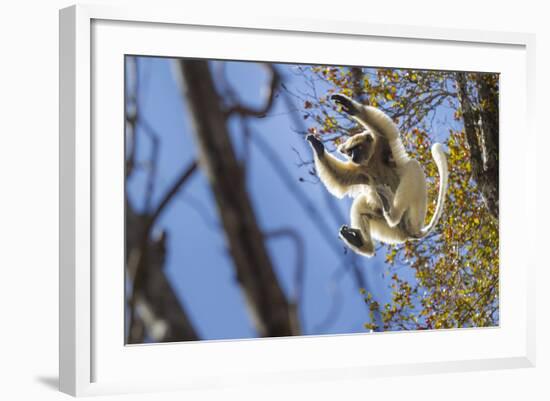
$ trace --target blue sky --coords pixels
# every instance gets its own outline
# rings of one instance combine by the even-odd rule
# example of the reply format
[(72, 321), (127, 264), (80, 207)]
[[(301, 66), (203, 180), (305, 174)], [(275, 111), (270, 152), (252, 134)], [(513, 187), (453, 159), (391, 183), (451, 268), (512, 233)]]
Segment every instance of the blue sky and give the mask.
[[(299, 177), (308, 178), (307, 167), (297, 167), (299, 159), (293, 149), (298, 150), (304, 159), (310, 159), (310, 152), (301, 136), (294, 132), (295, 126), (286, 105), (279, 96), (267, 117), (252, 121), (253, 135), (259, 137), (285, 165), (294, 185), (314, 206), (320, 218), (327, 222), (335, 246), (329, 246), (277, 173), (254, 139), (248, 151), (247, 185), (259, 225), (264, 232), (287, 228), (295, 229), (304, 237), (305, 277), (301, 310), (303, 335), (364, 332), (363, 324), (368, 321), (367, 309), (350, 269), (350, 258), (355, 258), (369, 289), (380, 304), (389, 301), (390, 294), (383, 250), (370, 259), (355, 256), (345, 250), (337, 235), (340, 225), (349, 223), (348, 212), (351, 200), (338, 200), (328, 195), (320, 183), (299, 182)], [(157, 223), (156, 229), (165, 229), (168, 234), (166, 273), (202, 339), (256, 338), (254, 327), (247, 314), (242, 294), (238, 286), (219, 222), (213, 197), (202, 172), (198, 171), (166, 210)], [(172, 70), (172, 59), (142, 57), (138, 59), (140, 89), (138, 95), (140, 114), (160, 136), (160, 153), (153, 204), (157, 202), (179, 174), (196, 156), (187, 108)], [(262, 100), (267, 77), (264, 70), (254, 63), (227, 62), (227, 79), (245, 104), (258, 105)], [(288, 295), (293, 294), (296, 254), (293, 243), (283, 236), (267, 240), (267, 246), (282, 287)], [(150, 158), (151, 144), (138, 124), (138, 135), (141, 141), (137, 157), (145, 167), (133, 174), (127, 184), (129, 199), (138, 210), (143, 208), (147, 162)], [(278, 65), (286, 86), (292, 90), (307, 90), (304, 81), (294, 74), (291, 65)], [(239, 121), (231, 119), (229, 126), (238, 157), (245, 158), (243, 135)], [(434, 138), (441, 140), (446, 138), (449, 126), (436, 120)], [(413, 278), (407, 268), (401, 268), (399, 274)], [(324, 324), (328, 315), (336, 317), (328, 324)], [(127, 72), (128, 83), (133, 77)]]

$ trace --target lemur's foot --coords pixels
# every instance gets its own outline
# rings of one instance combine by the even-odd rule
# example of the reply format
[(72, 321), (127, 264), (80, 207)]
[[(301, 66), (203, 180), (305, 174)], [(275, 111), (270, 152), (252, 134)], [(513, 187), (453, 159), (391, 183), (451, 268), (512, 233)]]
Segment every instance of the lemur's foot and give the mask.
[(359, 109), (358, 111), (357, 103), (353, 100), (346, 96), (341, 94), (335, 94), (330, 97), (331, 101), (332, 100), (337, 104), (339, 104), (342, 108), (342, 110), (348, 114), (353, 116), (359, 114)]
[(311, 134), (310, 134), (306, 136), (306, 139), (310, 144), (318, 156), (320, 156), (324, 154), (325, 149), (323, 143), (315, 136)]
[(351, 228), (346, 225), (343, 225), (340, 229), (339, 233), (340, 237), (350, 244), (354, 246), (359, 248), (363, 246), (363, 241), (360, 234), (359, 230)]

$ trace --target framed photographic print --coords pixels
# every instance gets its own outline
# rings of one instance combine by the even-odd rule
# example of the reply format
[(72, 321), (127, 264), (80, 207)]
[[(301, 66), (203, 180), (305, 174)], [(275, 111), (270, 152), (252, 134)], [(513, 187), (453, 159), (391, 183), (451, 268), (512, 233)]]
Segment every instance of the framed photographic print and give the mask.
[(534, 299), (532, 243), (514, 233), (531, 231), (533, 209), (521, 187), (533, 185), (534, 156), (513, 143), (516, 136), (531, 137), (534, 41), (531, 35), (265, 18), (218, 21), (215, 17), (154, 10), (77, 6), (60, 11), (60, 211), (60, 388), (73, 395), (229, 386), (255, 382), (278, 383), (414, 373), (534, 366)]

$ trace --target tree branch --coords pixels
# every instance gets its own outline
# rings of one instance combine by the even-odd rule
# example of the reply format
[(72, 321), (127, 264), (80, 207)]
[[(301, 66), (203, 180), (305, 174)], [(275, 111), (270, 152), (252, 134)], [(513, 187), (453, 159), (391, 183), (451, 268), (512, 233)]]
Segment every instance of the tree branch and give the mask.
[(299, 334), (299, 328), (294, 324), (297, 320), (280, 286), (264, 244), (263, 236), (257, 224), (252, 206), (247, 194), (244, 177), (232, 146), (226, 124), (226, 116), (220, 106), (220, 99), (214, 88), (207, 61), (199, 60), (179, 60), (178, 65), (184, 87), (184, 93), (188, 102), (199, 154), (200, 166), (208, 178), (214, 195), (238, 279), (244, 293), (260, 336), (287, 336)]
[(132, 283), (132, 288), (128, 308), (130, 313), (129, 326), (127, 333), (127, 343), (134, 344), (143, 342), (145, 330), (153, 342), (164, 342), (190, 340), (198, 340), (199, 336), (195, 330), (175, 292), (164, 273), (164, 267), (166, 251), (166, 241), (167, 233), (163, 231), (157, 238), (143, 237), (141, 232), (144, 228), (144, 218), (135, 213), (127, 199), (126, 206), (126, 265), (129, 278)]
[(261, 107), (257, 108), (253, 108), (242, 104), (236, 104), (232, 106), (225, 111), (226, 116), (229, 116), (233, 114), (239, 114), (242, 116), (260, 117), (264, 117), (271, 108), (274, 102), (276, 90), (280, 82), (280, 77), (275, 67), (271, 64), (263, 64), (264, 68), (270, 73), (270, 82), (267, 94), (264, 103)]
[[(158, 337), (160, 341), (195, 340), (199, 338), (182, 308), (174, 292), (164, 274), (159, 274), (164, 264), (165, 250), (165, 233), (158, 239), (150, 240), (151, 231), (158, 218), (172, 199), (198, 167), (196, 161), (192, 161), (165, 195), (151, 214), (139, 217), (133, 210), (130, 203), (126, 201), (127, 247), (127, 269), (133, 284), (132, 291), (129, 302), (130, 318), (128, 334), (128, 343), (135, 343), (140, 340), (134, 336), (134, 327), (138, 324), (137, 315), (138, 304), (146, 302), (152, 312), (166, 322), (167, 330), (163, 335)], [(130, 231), (130, 227), (136, 227)]]

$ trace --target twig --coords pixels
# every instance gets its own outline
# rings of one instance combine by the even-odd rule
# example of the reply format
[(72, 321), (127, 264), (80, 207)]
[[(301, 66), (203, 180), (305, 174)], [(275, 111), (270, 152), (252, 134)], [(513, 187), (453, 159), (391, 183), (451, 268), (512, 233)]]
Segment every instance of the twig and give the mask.
[(265, 239), (285, 237), (291, 239), (294, 244), (296, 255), (294, 281), (295, 285), (293, 298), (296, 303), (301, 303), (303, 299), (303, 287), (305, 271), (305, 256), (304, 252), (305, 246), (303, 238), (294, 230), (290, 228), (282, 228), (265, 232)]
[[(304, 252), (305, 246), (303, 238), (294, 230), (290, 228), (281, 228), (275, 230), (267, 231), (264, 235), (267, 240), (277, 238), (285, 237), (291, 240), (294, 244), (296, 257), (295, 261), (294, 278), (294, 293), (292, 297), (293, 302), (296, 306), (302, 323), (302, 328), (305, 328), (305, 317), (302, 312), (302, 306), (304, 294), (305, 260), (305, 254)], [(303, 330), (303, 334), (305, 334), (305, 330)]]
[(240, 114), (241, 116), (256, 117), (264, 117), (271, 108), (274, 102), (276, 90), (280, 82), (280, 77), (275, 67), (271, 64), (264, 64), (264, 67), (269, 71), (271, 76), (270, 81), (268, 92), (264, 104), (260, 107), (255, 109), (249, 106), (245, 106), (239, 103), (233, 105), (226, 110), (225, 114), (227, 117), (233, 114)]
[(324, 318), (320, 322), (315, 325), (312, 332), (314, 333), (323, 333), (334, 323), (341, 311), (342, 297), (340, 287), (340, 281), (349, 270), (349, 265), (343, 264), (334, 271), (329, 282), (332, 284), (329, 288), (330, 292), (332, 295), (332, 301), (328, 311)]
[(160, 137), (156, 131), (143, 116), (139, 115), (137, 117), (137, 121), (143, 128), (145, 133), (149, 136), (152, 145), (151, 154), (149, 174), (148, 174), (145, 197), (144, 210), (151, 211), (153, 195), (155, 188), (155, 181), (158, 164), (158, 160), (160, 148)]
[(329, 234), (331, 233), (330, 227), (322, 217), (321, 219), (321, 214), (315, 206), (302, 192), (295, 180), (286, 168), (285, 164), (271, 148), (267, 142), (259, 135), (253, 135), (253, 141), (273, 167), (289, 191), (297, 201), (317, 228), (327, 244), (337, 254), (341, 254), (341, 249), (334, 240), (336, 238)]

